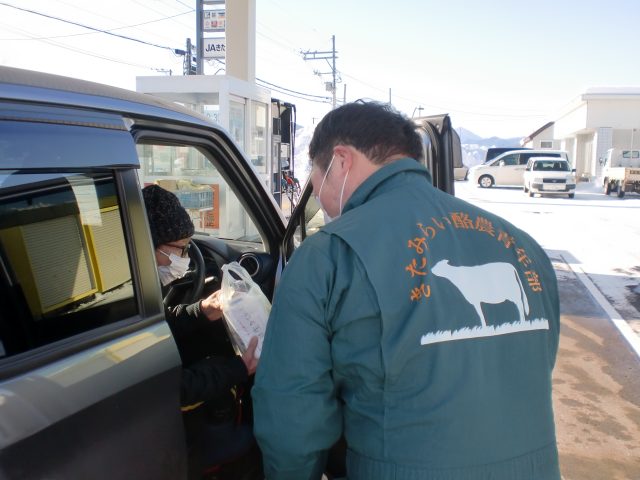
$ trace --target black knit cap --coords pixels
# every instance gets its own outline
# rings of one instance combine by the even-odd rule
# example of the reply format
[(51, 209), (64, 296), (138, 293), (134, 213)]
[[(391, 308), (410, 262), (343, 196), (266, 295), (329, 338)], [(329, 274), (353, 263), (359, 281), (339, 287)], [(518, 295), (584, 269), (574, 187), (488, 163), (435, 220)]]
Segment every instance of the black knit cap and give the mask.
[(176, 195), (169, 191), (164, 189), (157, 185), (149, 185), (142, 190), (154, 247), (186, 238), (190, 237), (194, 234), (195, 228), (187, 212), (180, 203)]

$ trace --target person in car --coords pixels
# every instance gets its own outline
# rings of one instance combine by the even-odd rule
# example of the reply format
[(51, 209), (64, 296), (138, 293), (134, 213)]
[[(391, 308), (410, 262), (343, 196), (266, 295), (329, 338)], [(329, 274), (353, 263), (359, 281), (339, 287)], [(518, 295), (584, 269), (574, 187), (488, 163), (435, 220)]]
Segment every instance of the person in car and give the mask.
[(545, 252), (528, 234), (501, 218), (434, 188), (429, 172), (419, 163), (423, 150), (412, 121), (385, 104), (360, 102), (343, 105), (327, 114), (317, 126), (309, 147), (313, 190), (331, 222), (301, 244), (285, 268), (275, 294), (252, 394), (254, 405), (254, 432), (263, 453), (266, 479), (319, 479), (330, 448), (343, 435), (347, 445), (347, 477), (351, 480), (390, 479), (429, 479), (560, 480), (551, 393), (551, 378), (559, 341), (559, 302), (555, 272)]
[[(255, 352), (258, 338), (253, 339), (242, 356), (213, 356), (196, 359), (190, 350), (197, 342), (201, 332), (222, 317), (219, 301), (219, 290), (192, 305), (181, 304), (165, 308), (165, 315), (183, 360), (181, 388), (181, 400), (188, 445), (192, 452), (198, 469), (217, 464), (238, 456), (250, 448), (253, 442), (250, 425), (236, 425), (233, 407), (237, 393), (237, 386), (245, 384), (254, 373), (258, 362)], [(188, 253), (191, 238), (195, 229), (187, 211), (183, 208), (175, 194), (157, 185), (151, 185), (143, 188), (143, 197), (149, 222), (159, 277), (164, 288), (173, 281), (183, 276), (188, 270), (190, 261)]]

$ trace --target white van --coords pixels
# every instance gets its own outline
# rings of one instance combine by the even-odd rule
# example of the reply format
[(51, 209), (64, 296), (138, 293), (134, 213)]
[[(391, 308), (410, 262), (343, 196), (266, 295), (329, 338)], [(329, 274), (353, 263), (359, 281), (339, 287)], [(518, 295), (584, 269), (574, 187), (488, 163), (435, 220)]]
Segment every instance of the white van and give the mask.
[(556, 195), (566, 195), (570, 198), (574, 198), (576, 185), (575, 170), (571, 166), (568, 161), (557, 157), (534, 157), (529, 160), (524, 173), (524, 192), (532, 197), (537, 193), (541, 196), (549, 194)]
[(520, 150), (513, 150), (500, 154), (494, 159), (487, 163), (471, 167), (468, 174), (469, 181), (472, 183), (477, 183), (480, 187), (487, 188), (497, 185), (522, 186), (525, 168), (530, 158), (537, 157), (554, 157), (564, 159), (568, 161), (568, 155), (566, 151), (541, 149), (534, 150), (530, 149), (522, 149)]

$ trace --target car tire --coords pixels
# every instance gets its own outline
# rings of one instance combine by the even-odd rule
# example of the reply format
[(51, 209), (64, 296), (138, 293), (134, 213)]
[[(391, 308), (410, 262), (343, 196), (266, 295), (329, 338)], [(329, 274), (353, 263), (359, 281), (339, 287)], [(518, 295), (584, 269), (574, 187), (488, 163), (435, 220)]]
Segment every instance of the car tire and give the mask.
[(483, 188), (488, 188), (492, 187), (494, 183), (494, 179), (489, 175), (483, 175), (478, 179), (478, 184)]
[(569, 193), (568, 196), (569, 199), (573, 199), (575, 197), (575, 193)]
[(606, 195), (610, 195), (611, 191), (611, 186), (609, 182), (607, 181), (605, 181), (604, 186), (604, 194)]
[(525, 194), (529, 192), (529, 190), (526, 185), (526, 183), (523, 188), (524, 190), (524, 192)]
[(528, 193), (529, 197), (534, 197), (534, 192), (531, 190), (530, 189)]

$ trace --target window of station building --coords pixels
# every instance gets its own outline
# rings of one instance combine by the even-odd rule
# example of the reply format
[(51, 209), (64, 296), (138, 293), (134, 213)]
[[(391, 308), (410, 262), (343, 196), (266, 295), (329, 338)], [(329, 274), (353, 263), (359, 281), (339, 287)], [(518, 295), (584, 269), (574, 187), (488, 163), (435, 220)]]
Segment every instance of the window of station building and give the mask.
[(266, 159), (267, 151), (267, 140), (266, 142), (267, 131), (266, 127), (267, 123), (267, 108), (266, 104), (258, 102), (252, 102), (252, 121), (250, 157), (252, 162), (259, 174), (267, 174), (267, 163)]
[(216, 123), (220, 123), (220, 110), (219, 105), (207, 104), (203, 106), (203, 114), (207, 116), (209, 118), (214, 122)]
[(540, 144), (540, 148), (546, 149), (550, 149), (553, 148), (553, 142), (551, 141), (541, 141)]
[(12, 171), (0, 171), (0, 278), (0, 357), (13, 355), (97, 328), (131, 318), (138, 314), (120, 210), (114, 179), (111, 175), (47, 174), (23, 174)]
[(245, 106), (244, 102), (236, 101), (233, 100), (229, 102), (229, 132), (234, 140), (242, 150), (244, 150), (245, 144), (244, 138), (245, 136)]

